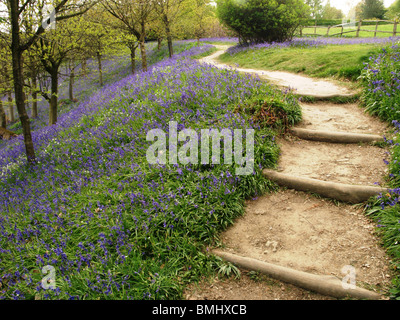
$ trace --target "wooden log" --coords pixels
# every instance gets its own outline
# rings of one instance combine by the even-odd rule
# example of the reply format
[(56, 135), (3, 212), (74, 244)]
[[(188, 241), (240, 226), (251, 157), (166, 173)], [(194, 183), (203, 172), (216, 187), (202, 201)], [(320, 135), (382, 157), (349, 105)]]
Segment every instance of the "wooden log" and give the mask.
[(381, 295), (375, 292), (371, 291), (355, 286), (347, 286), (339, 279), (333, 276), (318, 275), (297, 270), (265, 262), (251, 258), (241, 256), (219, 250), (213, 250), (212, 252), (223, 259), (248, 270), (257, 271), (267, 275), (275, 279), (309, 290), (325, 295), (341, 299), (342, 298), (351, 297), (359, 299), (376, 300), (381, 300)]
[(348, 31), (344, 31), (340, 33), (332, 34), (330, 35), (333, 36), (338, 35), (342, 35), (347, 33), (356, 32), (356, 30), (350, 30)]
[(299, 177), (277, 172), (272, 170), (264, 169), (263, 174), (265, 177), (275, 182), (281, 186), (296, 190), (315, 193), (328, 198), (355, 204), (362, 203), (368, 200), (372, 197), (387, 192), (387, 188), (368, 186), (352, 185), (325, 181), (311, 178)]
[(329, 36), (330, 26), (328, 26), (326, 36)]
[[(377, 30), (376, 32), (379, 33), (387, 33), (392, 34), (393, 32), (394, 31), (389, 31)], [(367, 32), (374, 32), (376, 31), (372, 30), (364, 29), (360, 29), (360, 31)]]
[(301, 128), (291, 128), (291, 133), (298, 137), (302, 139), (316, 141), (335, 143), (342, 143), (346, 144), (355, 143), (363, 143), (361, 142), (369, 143), (380, 142), (385, 141), (383, 137), (379, 135), (365, 134), (356, 133), (340, 132), (324, 131), (303, 129)]
[(362, 22), (362, 21), (361, 19), (358, 23), (356, 35), (356, 37), (359, 37), (359, 33), (361, 28)]
[(320, 37), (325, 36), (321, 34), (307, 33), (303, 33), (303, 35), (308, 36), (306, 35), (313, 36), (322, 36)]

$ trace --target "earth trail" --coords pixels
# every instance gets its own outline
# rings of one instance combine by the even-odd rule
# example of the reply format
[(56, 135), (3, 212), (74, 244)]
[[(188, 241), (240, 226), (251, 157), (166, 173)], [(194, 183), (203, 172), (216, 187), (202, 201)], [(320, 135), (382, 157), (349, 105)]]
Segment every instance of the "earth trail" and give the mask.
[[(281, 188), (278, 192), (261, 196), (254, 200), (246, 201), (246, 213), (221, 235), (224, 251), (298, 270), (320, 275), (332, 275), (341, 280), (344, 276), (341, 269), (345, 266), (355, 267), (357, 286), (379, 293), (382, 297), (390, 283), (391, 276), (390, 261), (375, 232), (376, 226), (363, 212), (362, 205), (353, 205), (321, 197), (305, 192)], [(380, 147), (363, 143), (355, 144), (344, 144), (302, 140), (294, 136), (279, 139), (281, 154), (277, 170), (282, 173), (327, 181), (358, 185), (384, 186), (387, 169), (383, 161), (386, 156), (386, 150)], [(185, 299), (246, 300), (320, 300), (333, 298), (313, 292), (252, 272), (241, 269), (243, 275), (238, 279), (213, 279), (211, 283), (205, 280), (201, 284), (189, 286), (185, 293)], [(327, 102), (312, 103), (302, 103), (303, 121), (296, 127), (308, 129), (385, 135), (388, 131), (387, 125), (376, 118), (366, 115), (357, 104), (335, 104)], [(259, 70), (235, 68), (239, 71), (257, 74), (273, 83), (297, 89), (297, 93), (316, 96), (351, 95), (349, 90), (327, 80), (318, 80), (282, 72), (271, 72)], [(201, 59), (201, 63), (210, 63), (220, 68), (232, 68), (216, 60), (228, 47), (221, 46), (217, 52), (210, 56)]]
[(216, 45), (214, 46), (219, 50), (214, 53), (199, 60), (200, 63), (206, 63), (211, 64), (218, 68), (230, 69), (234, 69), (238, 71), (253, 74), (259, 76), (261, 79), (269, 81), (278, 86), (283, 87), (289, 87), (297, 90), (297, 93), (304, 95), (318, 97), (351, 96), (355, 93), (346, 88), (342, 87), (336, 81), (327, 81), (281, 71), (272, 71), (242, 68), (221, 63), (218, 62), (218, 57), (225, 53), (230, 46)]

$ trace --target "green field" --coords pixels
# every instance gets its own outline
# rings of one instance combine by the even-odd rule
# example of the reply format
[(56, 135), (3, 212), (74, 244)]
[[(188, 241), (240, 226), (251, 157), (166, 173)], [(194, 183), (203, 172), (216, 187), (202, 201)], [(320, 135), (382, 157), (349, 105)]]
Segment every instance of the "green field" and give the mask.
[(332, 77), (354, 81), (359, 77), (361, 71), (364, 67), (364, 63), (368, 61), (369, 57), (378, 51), (383, 46), (380, 44), (353, 44), (351, 45), (330, 45), (315, 47), (292, 47), (288, 48), (284, 47), (270, 48), (260, 48), (244, 50), (233, 55), (226, 53), (220, 57), (220, 61), (229, 64), (237, 64), (241, 67), (270, 70), (279, 70), (297, 73), (303, 73), (310, 76), (323, 78)]
[[(376, 37), (389, 37), (393, 35), (394, 24), (379, 24), (377, 30)], [(308, 34), (315, 34), (321, 36), (327, 36), (328, 27), (316, 27), (316, 31), (314, 27), (305, 27), (301, 30), (303, 35)], [(359, 37), (365, 37), (363, 38), (371, 37), (375, 37), (375, 25), (362, 25), (359, 33)], [(345, 26), (343, 32), (344, 32), (343, 36), (348, 37), (356, 37), (357, 24), (356, 22), (355, 26)], [(341, 27), (335, 27), (329, 29), (329, 37), (336, 34), (341, 33)], [(400, 27), (397, 25), (397, 36), (400, 36)], [(383, 30), (385, 33), (378, 32)], [(362, 31), (367, 30), (369, 31)]]

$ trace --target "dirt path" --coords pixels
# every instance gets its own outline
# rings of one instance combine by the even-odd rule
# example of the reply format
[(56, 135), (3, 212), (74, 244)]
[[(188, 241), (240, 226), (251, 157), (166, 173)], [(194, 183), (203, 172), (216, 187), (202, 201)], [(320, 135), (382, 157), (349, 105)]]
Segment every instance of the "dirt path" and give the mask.
[[(255, 200), (247, 202), (245, 215), (236, 221), (234, 225), (222, 234), (221, 239), (224, 245), (223, 251), (318, 275), (333, 275), (339, 279), (343, 278), (342, 268), (349, 265), (355, 268), (357, 285), (383, 295), (390, 283), (391, 274), (388, 256), (379, 244), (379, 239), (375, 233), (375, 226), (363, 213), (361, 205), (352, 205), (324, 198), (304, 192), (282, 188), (279, 192), (262, 196)], [(386, 149), (366, 144), (344, 144), (302, 140), (296, 137), (290, 136), (279, 141), (281, 148), (281, 156), (278, 165), (278, 171), (286, 174), (345, 184), (362, 185), (384, 185), (383, 179), (387, 169), (383, 161), (386, 155)], [(188, 288), (185, 294), (187, 299), (282, 300), (298, 300), (333, 299), (259, 274), (241, 269), (243, 276), (239, 279), (215, 279), (210, 283), (206, 281)], [(368, 116), (355, 104), (336, 105), (331, 103), (323, 102), (315, 104), (302, 104), (303, 120), (297, 127), (315, 130), (322, 130), (383, 135), (387, 130), (386, 124), (374, 118)], [(292, 87), (297, 87), (299, 93), (329, 96), (333, 94), (352, 94), (347, 90), (324, 80), (319, 81), (279, 72), (280, 84), (287, 83)], [(228, 67), (220, 64), (215, 60), (227, 47), (222, 47), (220, 51), (200, 61), (207, 63), (211, 63), (219, 67)], [(250, 70), (251, 73), (262, 73), (267, 77), (272, 77), (270, 72)], [(310, 87), (308, 81), (312, 81), (314, 85)], [(244, 72), (249, 70), (237, 69)]]
[(213, 54), (199, 60), (199, 62), (211, 64), (218, 68), (228, 69), (233, 68), (238, 71), (257, 75), (262, 79), (267, 80), (278, 86), (285, 87), (295, 88), (299, 94), (318, 97), (327, 97), (339, 95), (344, 96), (348, 96), (354, 94), (349, 89), (339, 86), (336, 82), (332, 81), (319, 80), (314, 78), (299, 75), (287, 72), (277, 71), (270, 71), (253, 69), (236, 67), (225, 64), (222, 64), (217, 61), (219, 56), (221, 56), (230, 46), (222, 46), (215, 45), (219, 50)]

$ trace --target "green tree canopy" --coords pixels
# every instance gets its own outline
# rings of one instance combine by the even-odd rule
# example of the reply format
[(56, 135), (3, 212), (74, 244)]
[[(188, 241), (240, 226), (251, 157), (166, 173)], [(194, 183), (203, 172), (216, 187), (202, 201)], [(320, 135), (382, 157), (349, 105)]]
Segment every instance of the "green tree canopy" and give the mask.
[(309, 15), (310, 18), (313, 19), (321, 19), (323, 9), (322, 0), (304, 0), (305, 4), (310, 8)]
[(328, 0), (328, 1), (322, 10), (322, 19), (331, 20), (338, 19), (342, 19), (343, 17), (344, 16), (342, 11), (341, 10), (331, 6), (330, 3), (330, 1)]
[(394, 19), (399, 17), (400, 15), (400, 0), (397, 0), (388, 8), (387, 15), (389, 19)]
[(223, 25), (236, 32), (239, 36), (241, 43), (280, 42), (291, 39), (296, 29), (300, 24), (304, 18), (308, 17), (308, 7), (300, 0), (217, 0), (217, 15)]
[(371, 18), (383, 19), (386, 11), (383, 2), (383, 0), (363, 0), (361, 3), (361, 19), (373, 19)]

